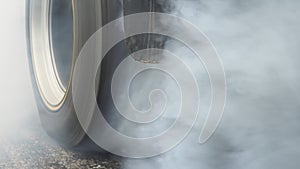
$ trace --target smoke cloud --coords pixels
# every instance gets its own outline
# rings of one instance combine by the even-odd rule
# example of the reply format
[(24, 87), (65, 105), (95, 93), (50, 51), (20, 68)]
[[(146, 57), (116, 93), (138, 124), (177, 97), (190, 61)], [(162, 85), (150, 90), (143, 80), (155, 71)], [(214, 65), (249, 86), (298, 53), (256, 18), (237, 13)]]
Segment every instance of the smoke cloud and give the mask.
[(27, 58), (26, 45), (25, 20), (25, 1), (2, 1), (3, 5), (0, 6), (0, 22), (1, 20), (0, 35), (1, 39), (0, 46), (1, 55), (0, 70), (1, 83), (0, 84), (0, 102), (1, 106), (0, 111), (0, 138), (8, 135), (12, 136), (20, 134), (21, 126), (27, 124), (38, 123), (37, 113), (34, 101)]
[(228, 1), (214, 0), (209, 1), (201, 0), (177, 0), (170, 4), (166, 5), (167, 11), (190, 21), (202, 30), (214, 44), (218, 51), (223, 62), (227, 79), (228, 91), (227, 101), (223, 119), (214, 136), (204, 145), (197, 144), (199, 134), (208, 106), (210, 97), (209, 84), (205, 70), (201, 68), (201, 64), (187, 49), (172, 41), (167, 44), (166, 48), (182, 57), (186, 62), (190, 63), (200, 85), (202, 104), (200, 115), (197, 125), (185, 141), (174, 149), (166, 154), (154, 158), (142, 160), (125, 160), (125, 168), (157, 168), (161, 169), (170, 168), (185, 168), (189, 169), (200, 168), (278, 168), (297, 168), (299, 164), (300, 150), (298, 146), (300, 138), (299, 133), (300, 129), (299, 122), (300, 99), (298, 89), (300, 85), (299, 64), (300, 25), (299, 20), (300, 14), (299, 10), (300, 2), (295, 0), (289, 1), (264, 1), (254, 0), (248, 1), (232, 0)]

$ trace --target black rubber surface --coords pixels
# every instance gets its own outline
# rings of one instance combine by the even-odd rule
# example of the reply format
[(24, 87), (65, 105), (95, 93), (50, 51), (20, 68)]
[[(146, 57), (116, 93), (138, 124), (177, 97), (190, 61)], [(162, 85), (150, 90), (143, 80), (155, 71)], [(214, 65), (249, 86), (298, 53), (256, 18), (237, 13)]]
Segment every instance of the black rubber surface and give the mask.
[[(30, 47), (30, 22), (29, 9), (31, 2), (40, 0), (27, 0), (27, 16), (26, 14), (27, 43), (28, 55), (33, 87), (38, 108), (41, 122), (48, 135), (55, 139), (62, 146), (76, 150), (85, 151), (102, 151), (85, 133), (81, 127), (77, 118), (72, 101), (72, 95), (70, 91), (63, 106), (58, 111), (54, 112), (45, 107), (39, 93), (34, 75)], [(146, 12), (159, 9), (159, 5), (155, 5), (155, 1), (142, 0), (138, 0), (130, 2), (126, 0), (99, 0), (88, 1), (82, 0), (74, 0), (75, 4), (74, 8), (76, 15), (76, 23), (75, 27), (77, 35), (77, 43), (74, 50), (76, 58), (82, 47), (91, 35), (95, 32), (102, 26), (124, 15), (140, 12)], [(116, 113), (115, 112), (110, 91), (111, 91), (111, 83), (113, 72), (120, 62), (131, 53), (130, 48), (128, 51), (128, 43), (124, 40), (114, 47), (107, 55), (102, 62), (100, 71), (99, 69), (100, 80), (98, 84), (97, 95), (98, 104), (108, 122), (112, 124), (113, 127), (118, 128), (119, 119), (121, 119), (120, 114)], [(97, 18), (101, 14), (102, 23), (97, 23)], [(101, 10), (95, 8), (101, 3)], [(151, 9), (148, 3), (153, 3), (154, 5)], [(141, 45), (143, 46), (147, 46), (146, 42)], [(130, 44), (134, 46), (138, 44)], [(139, 47), (140, 49), (146, 47)]]

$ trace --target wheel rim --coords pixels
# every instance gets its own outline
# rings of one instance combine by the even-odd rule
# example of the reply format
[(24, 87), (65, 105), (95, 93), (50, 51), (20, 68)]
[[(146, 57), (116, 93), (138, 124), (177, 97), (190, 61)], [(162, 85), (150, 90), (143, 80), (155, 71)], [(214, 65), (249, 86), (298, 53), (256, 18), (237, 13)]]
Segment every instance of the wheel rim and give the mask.
[[(47, 108), (53, 111), (59, 110), (64, 103), (69, 90), (74, 62), (73, 49), (74, 44), (73, 31), (74, 33), (73, 22), (73, 0), (32, 0), (30, 8), (30, 43), (34, 75), (41, 97)], [(67, 8), (70, 11), (66, 11)]]

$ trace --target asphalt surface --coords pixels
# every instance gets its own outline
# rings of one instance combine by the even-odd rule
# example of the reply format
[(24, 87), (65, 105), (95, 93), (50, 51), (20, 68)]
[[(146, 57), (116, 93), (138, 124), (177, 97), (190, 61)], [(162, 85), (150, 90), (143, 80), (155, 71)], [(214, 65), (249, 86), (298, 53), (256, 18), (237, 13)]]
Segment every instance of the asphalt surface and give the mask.
[(0, 169), (61, 169), (107, 169), (117, 169), (121, 168), (120, 162), (114, 157), (110, 155), (105, 154), (97, 153), (76, 152), (68, 150), (62, 148), (57, 144), (44, 132), (39, 123), (37, 119), (24, 119), (24, 123), (15, 125), (16, 127), (8, 129), (8, 132), (0, 135)]

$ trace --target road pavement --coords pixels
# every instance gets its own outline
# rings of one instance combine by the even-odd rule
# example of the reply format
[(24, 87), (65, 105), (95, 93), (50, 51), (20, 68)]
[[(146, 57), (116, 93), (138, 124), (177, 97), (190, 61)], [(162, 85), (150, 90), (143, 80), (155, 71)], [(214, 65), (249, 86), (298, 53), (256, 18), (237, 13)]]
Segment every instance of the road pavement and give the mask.
[(22, 124), (19, 123), (7, 129), (5, 133), (1, 133), (0, 138), (0, 169), (61, 169), (86, 169), (90, 168), (99, 169), (117, 169), (121, 168), (121, 164), (116, 158), (106, 154), (96, 153), (83, 153), (75, 152), (67, 150), (62, 148), (58, 145), (44, 132), (39, 123), (38, 119), (30, 117), (32, 118), (24, 119), (23, 120)]

